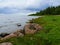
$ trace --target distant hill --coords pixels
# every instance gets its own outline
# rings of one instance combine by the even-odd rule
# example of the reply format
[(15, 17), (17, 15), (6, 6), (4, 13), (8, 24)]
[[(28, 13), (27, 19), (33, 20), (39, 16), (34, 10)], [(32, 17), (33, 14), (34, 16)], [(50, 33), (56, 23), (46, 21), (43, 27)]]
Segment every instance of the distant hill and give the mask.
[(42, 15), (60, 15), (60, 6), (55, 6), (57, 7), (49, 7), (45, 9), (40, 11), (41, 12), (37, 12), (36, 14), (30, 14), (33, 15), (39, 15), (37, 16)]

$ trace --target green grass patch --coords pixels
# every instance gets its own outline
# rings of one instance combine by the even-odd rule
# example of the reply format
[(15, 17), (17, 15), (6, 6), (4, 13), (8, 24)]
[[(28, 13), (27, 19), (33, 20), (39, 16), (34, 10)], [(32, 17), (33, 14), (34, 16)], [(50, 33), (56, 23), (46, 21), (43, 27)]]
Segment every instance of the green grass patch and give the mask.
[[(35, 23), (36, 23), (40, 24), (43, 28), (43, 30), (36, 34), (36, 36), (41, 37), (46, 40), (49, 40), (47, 42), (51, 45), (60, 45), (60, 16), (43, 16), (45, 17), (38, 18), (32, 21)], [(42, 41), (44, 41), (43, 39)], [(45, 43), (44, 45), (46, 45)], [(46, 44), (46, 41), (45, 42)]]

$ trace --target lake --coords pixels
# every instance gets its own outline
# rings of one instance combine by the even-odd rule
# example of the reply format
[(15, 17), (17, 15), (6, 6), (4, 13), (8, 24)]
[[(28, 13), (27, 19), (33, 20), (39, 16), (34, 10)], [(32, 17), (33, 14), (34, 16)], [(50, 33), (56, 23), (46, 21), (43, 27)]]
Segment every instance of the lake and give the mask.
[[(32, 19), (34, 18), (38, 18), (38, 16), (33, 16), (21, 15), (0, 15), (0, 33), (11, 33), (16, 31), (20, 29), (23, 29), (24, 27), (27, 23), (25, 23)], [(21, 26), (17, 26), (17, 24), (21, 24)]]

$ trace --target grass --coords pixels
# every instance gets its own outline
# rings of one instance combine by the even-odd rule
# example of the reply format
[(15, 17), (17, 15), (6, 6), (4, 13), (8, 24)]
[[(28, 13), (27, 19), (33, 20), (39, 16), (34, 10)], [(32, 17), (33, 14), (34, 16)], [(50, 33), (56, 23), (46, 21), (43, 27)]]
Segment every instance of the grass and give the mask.
[(60, 45), (60, 16), (45, 16), (43, 17), (32, 20), (30, 20), (34, 22), (32, 23), (36, 23), (42, 26), (44, 28), (42, 30), (37, 33), (33, 35), (26, 35), (23, 37), (12, 38), (4, 41), (0, 41), (1, 43), (4, 42), (12, 42), (13, 44), (14, 45)]
[[(40, 24), (43, 28), (44, 29), (37, 34), (35, 35), (39, 37), (39, 36), (46, 40), (48, 40), (48, 43), (51, 45), (60, 45), (60, 16), (43, 16), (45, 17), (38, 18), (32, 21), (35, 23), (36, 23)], [(44, 43), (44, 45), (45, 45), (45, 44)]]

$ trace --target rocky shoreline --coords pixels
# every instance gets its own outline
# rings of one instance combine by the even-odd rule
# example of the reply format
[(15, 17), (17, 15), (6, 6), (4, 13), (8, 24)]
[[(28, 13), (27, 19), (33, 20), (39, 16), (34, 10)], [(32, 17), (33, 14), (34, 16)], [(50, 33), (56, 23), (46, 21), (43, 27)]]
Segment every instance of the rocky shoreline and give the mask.
[(2, 36), (2, 38), (0, 38), (0, 40), (4, 40), (14, 37), (23, 37), (24, 35), (33, 34), (34, 34), (42, 29), (42, 27), (38, 24), (32, 23), (28, 23), (28, 24), (24, 26), (23, 30), (18, 30), (15, 32), (9, 34), (5, 33), (6, 34), (1, 34), (0, 36)]

